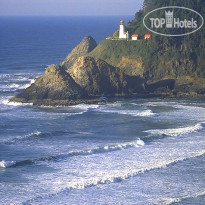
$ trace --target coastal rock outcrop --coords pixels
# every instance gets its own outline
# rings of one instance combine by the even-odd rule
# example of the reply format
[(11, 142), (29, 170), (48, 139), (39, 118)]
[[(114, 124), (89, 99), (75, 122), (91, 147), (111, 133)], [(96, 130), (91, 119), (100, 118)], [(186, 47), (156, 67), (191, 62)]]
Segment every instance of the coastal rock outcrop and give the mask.
[(113, 95), (128, 94), (140, 92), (143, 92), (144, 90), (143, 80), (139, 77), (135, 76), (131, 77), (123, 73), (120, 69), (110, 65), (103, 60), (97, 59), (88, 56), (86, 57), (79, 57), (75, 63), (70, 68), (66, 70), (77, 84), (84, 89), (85, 89), (90, 96), (101, 95)]
[(60, 65), (64, 68), (67, 69), (73, 64), (78, 57), (86, 55), (92, 51), (97, 45), (96, 41), (91, 36), (87, 36), (85, 37), (84, 37), (82, 41), (76, 46), (66, 58)]
[[(128, 24), (127, 28), (130, 33), (140, 33), (139, 40), (135, 41), (129, 40), (113, 40), (114, 37), (105, 39), (98, 45), (92, 37), (88, 36), (83, 39), (72, 51), (60, 65), (52, 65), (47, 68), (44, 74), (37, 79), (33, 84), (21, 93), (11, 99), (11, 101), (26, 102), (30, 102), (40, 105), (68, 105), (81, 103), (98, 102), (100, 96), (157, 96), (174, 97), (178, 96), (183, 97), (205, 97), (205, 81), (204, 56), (205, 40), (203, 42), (204, 28), (191, 35), (180, 38), (171, 37), (169, 38), (153, 34), (149, 40), (145, 40), (142, 36), (147, 32), (143, 25), (143, 15), (146, 15), (147, 9), (136, 13), (135, 19)], [(196, 6), (200, 11), (200, 4), (197, 2)]]
[(56, 100), (60, 101), (61, 100), (75, 100), (85, 98), (87, 97), (87, 94), (84, 89), (74, 82), (74, 81), (70, 76), (63, 68), (58, 65), (51, 65), (46, 69), (45, 73), (38, 78), (37, 79), (31, 86), (26, 89), (21, 93), (11, 99), (12, 101), (25, 102), (35, 102), (45, 100), (49, 101)]
[[(171, 4), (173, 6), (180, 6), (181, 0), (171, 1), (147, 0), (143, 8), (135, 14), (135, 18), (126, 25), (126, 29), (131, 35), (138, 34), (138, 40), (128, 40), (119, 39), (119, 32), (117, 31), (104, 40), (92, 51), (88, 55), (95, 58), (99, 58), (105, 61), (111, 65), (119, 68), (128, 75), (133, 76), (139, 76), (143, 78), (148, 86), (146, 86), (148, 94), (155, 94), (155, 93), (163, 95), (167, 93), (167, 96), (191, 96), (205, 97), (205, 50), (205, 43), (204, 39), (205, 27), (203, 26), (196, 32), (189, 35), (179, 36), (173, 36), (167, 37), (153, 33), (152, 32), (150, 40), (144, 38), (145, 34), (149, 34), (151, 32), (144, 26), (143, 21), (144, 17), (151, 11), (158, 8), (165, 7)], [(205, 20), (205, 14), (204, 10), (205, 6), (205, 1), (201, 0), (197, 1), (188, 0), (183, 2), (183, 7), (190, 8), (200, 13)], [(177, 14), (179, 19), (186, 19), (186, 15), (183, 11)]]
[(129, 76), (123, 73), (120, 69), (110, 65), (102, 60), (87, 56), (81, 56), (75, 61), (73, 65), (66, 70), (62, 67), (58, 65), (52, 65), (47, 68), (44, 74), (39, 77), (31, 86), (26, 89), (21, 93), (11, 99), (11, 101), (21, 102), (26, 103), (33, 103), (39, 105), (69, 105), (81, 103), (90, 103), (99, 102), (99, 96), (129, 96), (135, 94), (143, 93), (145, 90), (144, 81), (142, 78), (135, 76)]

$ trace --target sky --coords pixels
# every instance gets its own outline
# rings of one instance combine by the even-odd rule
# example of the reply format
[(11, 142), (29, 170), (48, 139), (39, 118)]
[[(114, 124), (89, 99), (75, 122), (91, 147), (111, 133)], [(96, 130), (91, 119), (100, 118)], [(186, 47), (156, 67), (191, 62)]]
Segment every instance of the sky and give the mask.
[(121, 15), (134, 15), (142, 6), (143, 0), (0, 0), (0, 16), (100, 16)]

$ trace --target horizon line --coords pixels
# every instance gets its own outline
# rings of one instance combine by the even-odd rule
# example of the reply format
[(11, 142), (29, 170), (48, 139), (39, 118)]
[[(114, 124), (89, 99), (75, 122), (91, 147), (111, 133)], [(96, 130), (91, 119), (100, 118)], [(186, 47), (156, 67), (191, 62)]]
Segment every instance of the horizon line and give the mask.
[(0, 15), (0, 17), (110, 17), (125, 16), (135, 16), (133, 15)]

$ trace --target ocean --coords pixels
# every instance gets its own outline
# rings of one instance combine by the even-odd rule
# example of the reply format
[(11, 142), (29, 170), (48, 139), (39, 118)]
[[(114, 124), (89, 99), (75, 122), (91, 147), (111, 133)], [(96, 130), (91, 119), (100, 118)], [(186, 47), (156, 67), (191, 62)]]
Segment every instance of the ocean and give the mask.
[[(9, 102), (9, 98), (20, 92), (31, 84), (37, 77), (43, 73), (48, 65), (60, 63), (73, 48), (87, 35), (93, 36), (98, 43), (112, 33), (117, 30), (121, 17), (117, 16), (110, 17), (0, 17), (0, 205), (7, 205), (139, 205), (166, 205), (170, 204), (191, 205), (205, 205), (205, 100), (199, 99), (126, 98), (111, 98), (108, 103), (103, 105), (97, 104), (88, 105), (84, 104), (64, 107), (49, 107)], [(124, 16), (125, 23), (131, 20), (133, 16)]]

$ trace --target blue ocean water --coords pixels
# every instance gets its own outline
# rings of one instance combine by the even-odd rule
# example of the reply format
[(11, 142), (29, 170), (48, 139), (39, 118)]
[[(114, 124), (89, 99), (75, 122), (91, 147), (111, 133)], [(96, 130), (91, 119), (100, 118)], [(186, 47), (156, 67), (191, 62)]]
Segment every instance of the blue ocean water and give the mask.
[[(43, 73), (47, 65), (61, 62), (77, 43), (86, 35), (91, 35), (99, 42), (117, 29), (121, 17), (113, 17), (0, 17), (0, 24), (0, 201), (1, 205), (15, 204), (30, 205), (60, 204), (67, 205), (95, 204), (111, 205), (120, 204), (124, 205), (181, 204), (199, 205), (205, 203), (205, 101), (197, 99), (141, 99), (137, 98), (125, 99), (109, 99), (109, 103), (105, 105), (89, 105), (83, 104), (65, 107), (39, 107), (28, 104), (12, 103), (7, 100), (27, 87), (34, 81), (36, 77)], [(122, 17), (127, 21), (133, 17)]]

